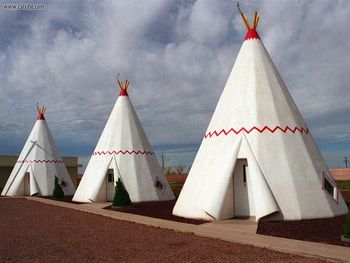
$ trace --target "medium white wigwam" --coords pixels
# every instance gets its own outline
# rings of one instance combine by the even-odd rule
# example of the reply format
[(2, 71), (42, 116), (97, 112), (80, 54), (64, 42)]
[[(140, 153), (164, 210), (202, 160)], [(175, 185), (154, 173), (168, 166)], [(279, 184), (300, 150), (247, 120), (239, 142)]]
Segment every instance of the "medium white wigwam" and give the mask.
[(255, 11), (253, 27), (249, 25), (248, 20), (241, 14), (247, 28), (248, 32), (218, 103), (184, 186), (173, 210), (174, 215), (190, 218), (210, 220), (218, 220), (236, 217), (255, 217), (255, 220), (295, 220), (332, 217), (346, 214), (348, 209), (322, 157), (311, 136), (310, 132), (262, 42), (256, 30), (259, 19)]
[(73, 201), (80, 202), (95, 202), (110, 201), (113, 199), (115, 188), (115, 183), (119, 177), (129, 194), (131, 202), (171, 200), (175, 198), (171, 189), (165, 177), (162, 172), (155, 154), (152, 149), (144, 131), (128, 96), (127, 89), (129, 85), (129, 80), (124, 83), (118, 80), (119, 87), (121, 91), (100, 138), (89, 162), (81, 181), (73, 198)]
[(11, 173), (1, 194), (3, 196), (20, 196), (27, 195), (31, 196), (35, 195), (46, 196), (52, 196), (55, 182), (56, 175), (65, 195), (73, 195), (75, 191), (74, 185), (61, 157), (59, 152), (56, 147), (52, 136), (47, 124), (44, 116), (46, 109), (45, 107), (37, 107), (38, 113), (38, 117), (36, 122)]

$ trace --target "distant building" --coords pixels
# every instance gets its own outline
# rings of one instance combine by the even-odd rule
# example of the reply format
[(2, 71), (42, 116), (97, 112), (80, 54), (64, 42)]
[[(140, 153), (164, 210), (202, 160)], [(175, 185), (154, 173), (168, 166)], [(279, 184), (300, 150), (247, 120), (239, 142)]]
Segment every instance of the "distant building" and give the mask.
[(333, 169), (329, 169), (335, 181), (350, 181), (350, 168), (331, 168)]
[[(0, 155), (0, 192), (2, 191), (5, 185), (7, 180), (11, 173), (19, 156), (17, 155)], [(75, 187), (77, 186), (78, 164), (78, 157), (68, 156), (62, 156), (62, 158), (66, 167)]]
[(166, 177), (169, 183), (184, 183), (186, 181), (187, 175), (188, 174), (167, 174)]

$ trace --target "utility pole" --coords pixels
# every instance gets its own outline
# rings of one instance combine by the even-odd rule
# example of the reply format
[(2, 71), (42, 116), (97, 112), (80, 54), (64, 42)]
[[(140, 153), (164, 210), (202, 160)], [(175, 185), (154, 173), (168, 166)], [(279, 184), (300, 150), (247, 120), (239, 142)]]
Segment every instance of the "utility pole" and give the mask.
[(344, 160), (344, 162), (346, 166), (347, 169), (348, 167), (348, 163), (350, 163), (350, 161), (345, 155)]
[(163, 151), (161, 155), (161, 161), (162, 165), (163, 175), (165, 172), (165, 168), (164, 164), (165, 156)]

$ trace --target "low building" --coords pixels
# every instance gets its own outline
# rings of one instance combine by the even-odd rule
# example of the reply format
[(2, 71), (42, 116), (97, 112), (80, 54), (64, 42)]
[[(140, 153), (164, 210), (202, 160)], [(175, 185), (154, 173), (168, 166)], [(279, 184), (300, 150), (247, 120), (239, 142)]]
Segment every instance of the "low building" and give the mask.
[(181, 184), (185, 183), (187, 176), (187, 174), (166, 174), (166, 177), (169, 183), (183, 183)]
[(331, 168), (330, 171), (335, 181), (350, 181), (350, 168)]
[[(0, 155), (0, 192), (2, 191), (17, 161), (19, 156), (17, 155)], [(66, 167), (75, 187), (77, 187), (78, 164), (78, 157), (70, 156), (63, 156), (62, 158)]]

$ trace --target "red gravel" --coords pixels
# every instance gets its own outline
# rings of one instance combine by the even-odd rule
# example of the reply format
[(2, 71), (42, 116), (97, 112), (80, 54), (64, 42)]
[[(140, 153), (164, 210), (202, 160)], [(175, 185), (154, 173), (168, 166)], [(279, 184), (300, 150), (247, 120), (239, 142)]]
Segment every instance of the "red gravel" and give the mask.
[(58, 201), (69, 203), (80, 205), (84, 204), (82, 203), (73, 201), (73, 196), (66, 196), (58, 198), (54, 198), (51, 196), (35, 196), (37, 197), (45, 199), (48, 199)]
[(342, 225), (346, 223), (346, 216), (338, 216), (340, 217), (321, 219), (313, 219), (297, 221), (285, 221), (263, 222), (259, 222), (257, 233), (260, 234), (287, 238), (308, 241), (324, 243), (345, 246), (350, 248), (350, 243), (341, 241), (340, 237), (343, 233)]
[(169, 201), (145, 202), (134, 203), (129, 207), (120, 207), (116, 208), (111, 206), (106, 207), (105, 209), (111, 210), (140, 215), (156, 218), (168, 220), (172, 221), (185, 223), (199, 225), (199, 224), (208, 223), (208, 221), (189, 219), (179, 217), (172, 215), (172, 211), (174, 206), (175, 206), (176, 200)]
[[(281, 237), (300, 240), (316, 242), (338, 245), (350, 247), (350, 243), (341, 241), (340, 237), (343, 233), (342, 225), (346, 222), (346, 216), (339, 216), (341, 217), (322, 219), (316, 219), (296, 221), (285, 221), (263, 222), (259, 222), (257, 232), (258, 234)], [(172, 210), (176, 202), (177, 201), (165, 201), (161, 202), (150, 202), (134, 203), (131, 207), (119, 208), (107, 207), (106, 209), (128, 213), (169, 220), (177, 222), (181, 222), (198, 225), (200, 224), (207, 223), (207, 221), (187, 219), (172, 215)]]
[(260, 248), (190, 235), (176, 232), (113, 219), (65, 208), (58, 207), (24, 199), (0, 198), (0, 234), (2, 238), (0, 245), (0, 262), (309, 262), (323, 262), (314, 259), (291, 255)]
[(342, 190), (341, 193), (345, 201), (349, 204), (350, 202), (350, 190)]
[[(307, 241), (316, 242), (350, 247), (350, 243), (341, 241), (340, 237), (343, 233), (342, 225), (345, 224), (346, 216), (342, 216), (334, 218), (316, 219), (296, 221), (285, 221), (263, 222), (259, 222), (257, 232), (259, 234)], [(131, 207), (121, 207), (115, 208), (111, 206), (106, 207), (105, 209), (140, 215), (156, 218), (185, 223), (199, 225), (208, 222), (201, 220), (196, 220), (179, 217), (172, 215), (172, 210), (175, 205), (176, 199), (171, 201), (133, 203)], [(58, 200), (66, 202), (75, 203), (71, 201), (71, 197), (65, 197)], [(43, 197), (46, 198), (53, 199), (50, 197)], [(323, 230), (327, 228), (327, 232)]]

